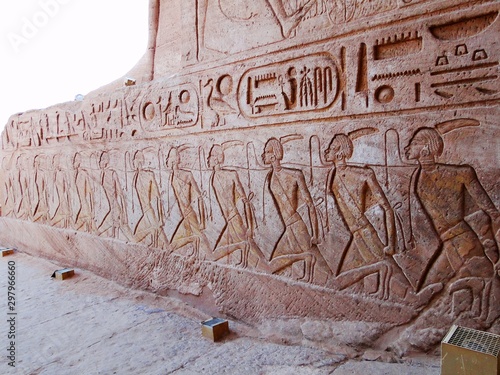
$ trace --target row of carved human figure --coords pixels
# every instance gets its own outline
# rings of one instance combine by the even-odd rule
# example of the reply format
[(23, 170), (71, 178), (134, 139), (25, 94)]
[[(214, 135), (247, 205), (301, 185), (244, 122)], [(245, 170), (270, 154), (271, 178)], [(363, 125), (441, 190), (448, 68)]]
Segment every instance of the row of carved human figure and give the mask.
[[(427, 301), (441, 286), (460, 272), (481, 279), (495, 278), (500, 268), (497, 242), (494, 229), (500, 226), (500, 214), (470, 166), (443, 164), (436, 161), (443, 151), (444, 141), (435, 128), (420, 128), (413, 136), (405, 149), (407, 158), (420, 163), (412, 175), (413, 204), (416, 212), (422, 209), (438, 242), (430, 257), (420, 249), (433, 246), (431, 234), (418, 239), (412, 259), (409, 263), (404, 254), (396, 254), (396, 228), (394, 211), (371, 168), (354, 165), (347, 162), (353, 153), (353, 134), (337, 134), (324, 151), (325, 158), (333, 167), (328, 175), (327, 189), (334, 199), (341, 217), (351, 236), (344, 250), (337, 254), (338, 262), (333, 264), (326, 248), (317, 246), (320, 241), (318, 215), (302, 170), (282, 166), (283, 142), (276, 138), (269, 139), (264, 146), (261, 161), (270, 168), (264, 183), (271, 195), (283, 225), (268, 259), (254, 240), (256, 222), (252, 206), (237, 171), (223, 167), (225, 145), (213, 144), (207, 159), (208, 166), (212, 169), (210, 184), (225, 222), (213, 247), (205, 235), (206, 219), (203, 195), (191, 171), (180, 167), (182, 147), (171, 147), (165, 164), (171, 171), (169, 181), (180, 212), (180, 218), (170, 239), (165, 234), (165, 217), (161, 195), (154, 172), (145, 168), (143, 151), (136, 151), (133, 157), (134, 174), (131, 186), (141, 214), (132, 229), (127, 216), (127, 201), (117, 173), (110, 164), (109, 154), (105, 151), (100, 154), (98, 176), (81, 167), (81, 155), (76, 153), (73, 159), (74, 175), (70, 179), (60, 166), (58, 156), (54, 158), (54, 172), (49, 174), (39, 165), (41, 156), (35, 157), (35, 173), (31, 174), (19, 157), (17, 168), (5, 181), (4, 214), (38, 222), (143, 243), (153, 248), (175, 251), (191, 244), (192, 255), (200, 259), (216, 261), (237, 252), (241, 254), (241, 267), (250, 266), (269, 273), (282, 273), (311, 282), (342, 289), (355, 284), (374, 274), (381, 276), (372, 287), (383, 297), (399, 293), (399, 297), (408, 301)], [(366, 215), (366, 200), (369, 192), (384, 212), (386, 238), (382, 240)], [(475, 232), (467, 222), (463, 208), (467, 194), (483, 214), (478, 216), (481, 230)], [(97, 214), (94, 195), (96, 181), (105, 193), (105, 209)], [(420, 272), (411, 271), (417, 261), (423, 261)], [(50, 199), (57, 199), (57, 208), (50, 210)], [(300, 207), (306, 207), (308, 219), (300, 214)], [(57, 197), (50, 197), (51, 185)], [(292, 268), (301, 270), (298, 275), (292, 272)], [(237, 209), (241, 200), (243, 210)], [(77, 199), (72, 199), (72, 190)]]

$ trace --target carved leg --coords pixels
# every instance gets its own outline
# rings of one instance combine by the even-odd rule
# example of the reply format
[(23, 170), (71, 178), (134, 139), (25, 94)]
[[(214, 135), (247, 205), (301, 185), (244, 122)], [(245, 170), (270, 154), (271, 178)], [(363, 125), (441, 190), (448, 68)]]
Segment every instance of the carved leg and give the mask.
[(486, 322), (489, 324), (493, 323), (500, 315), (500, 310), (498, 307), (500, 304), (500, 276), (494, 276), (490, 281), (490, 289), (488, 299), (488, 314)]
[(305, 263), (305, 273), (303, 278), (302, 279), (307, 282), (309, 283), (313, 281), (314, 277), (314, 269), (316, 262), (316, 257), (312, 254), (308, 254), (309, 256), (304, 259)]
[(389, 294), (389, 289), (390, 277), (392, 273), (390, 265), (383, 262), (378, 262), (373, 264), (350, 270), (340, 274), (333, 281), (336, 283), (340, 290), (342, 290), (362, 280), (366, 277), (372, 274), (378, 274), (380, 278), (380, 284), (377, 293), (378, 298), (387, 299)]
[(246, 268), (248, 267), (248, 258), (250, 249), (250, 245), (246, 240), (245, 243), (244, 247), (242, 251), (243, 252), (242, 257), (241, 267)]
[(406, 299), (407, 300), (414, 300), (416, 309), (419, 309), (428, 303), (435, 294), (440, 292), (444, 287), (443, 283), (437, 283), (426, 286), (423, 290), (422, 289), (419, 293), (415, 293), (414, 294), (412, 290)]
[(390, 282), (392, 275), (393, 268), (389, 265), (388, 265), (387, 269), (387, 273), (385, 273), (385, 277), (383, 281), (384, 294), (383, 298), (386, 299), (388, 299), (390, 294)]
[(283, 255), (275, 258), (270, 261), (270, 265), (272, 273), (276, 273), (293, 264), (299, 261), (305, 261), (305, 266), (304, 275), (301, 279), (309, 282), (312, 280), (314, 264), (315, 264), (316, 260), (312, 253), (304, 253), (300, 254)]
[[(483, 314), (481, 313), (483, 302), (484, 304), (483, 298), (484, 294), (483, 291), (491, 288), (488, 288), (483, 278), (477, 278), (471, 277), (469, 278), (461, 279), (456, 281), (450, 286), (449, 291), (450, 295), (451, 295), (462, 290), (470, 290), (472, 294), (472, 304), (470, 310), (474, 317), (479, 317)], [(488, 310), (487, 306), (485, 310)]]
[(245, 242), (240, 242), (238, 243), (233, 244), (217, 247), (213, 252), (213, 259), (216, 261), (229, 255), (238, 250), (242, 250), (247, 246)]
[(197, 236), (190, 236), (188, 237), (176, 239), (171, 242), (171, 247), (173, 252), (189, 244), (193, 244), (194, 251), (189, 255), (192, 256), (197, 256), (199, 255), (200, 243), (200, 238)]

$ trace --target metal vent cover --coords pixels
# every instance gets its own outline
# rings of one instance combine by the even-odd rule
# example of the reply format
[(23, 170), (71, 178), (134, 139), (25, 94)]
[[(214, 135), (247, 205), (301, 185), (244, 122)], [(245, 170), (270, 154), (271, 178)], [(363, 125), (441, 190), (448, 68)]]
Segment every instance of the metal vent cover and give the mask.
[(500, 353), (500, 336), (495, 334), (457, 326), (454, 325), (442, 342), (448, 344), (478, 352), (498, 357)]

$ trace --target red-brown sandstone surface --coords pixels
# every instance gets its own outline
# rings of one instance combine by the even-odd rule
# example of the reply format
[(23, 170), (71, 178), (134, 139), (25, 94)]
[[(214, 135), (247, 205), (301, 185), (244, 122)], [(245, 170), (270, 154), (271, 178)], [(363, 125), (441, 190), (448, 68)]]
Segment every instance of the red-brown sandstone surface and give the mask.
[(348, 1), (315, 0), (201, 1), (150, 1), (150, 40), (144, 58), (124, 77), (87, 95), (85, 99), (12, 116), (2, 135), (0, 244), (85, 269), (127, 286), (182, 298), (209, 313), (228, 316), (238, 321), (275, 331), (277, 335), (311, 339), (320, 347), (372, 347), (404, 354), (411, 350), (432, 350), (453, 323), (499, 333), (500, 297), (500, 193), (498, 186), (500, 171), (498, 44), (500, 7), (497, 1), (396, 0)]

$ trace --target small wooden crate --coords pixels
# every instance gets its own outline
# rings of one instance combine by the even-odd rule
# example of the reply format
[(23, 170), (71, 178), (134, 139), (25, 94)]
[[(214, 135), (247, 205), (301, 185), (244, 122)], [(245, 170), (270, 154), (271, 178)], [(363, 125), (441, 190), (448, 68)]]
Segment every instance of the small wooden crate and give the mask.
[(70, 278), (75, 275), (74, 269), (68, 268), (64, 268), (66, 269), (56, 270), (51, 276), (59, 280), (64, 280)]
[(229, 325), (227, 320), (219, 318), (213, 318), (202, 322), (202, 335), (207, 338), (211, 339), (213, 342), (218, 341), (228, 334), (229, 334)]

